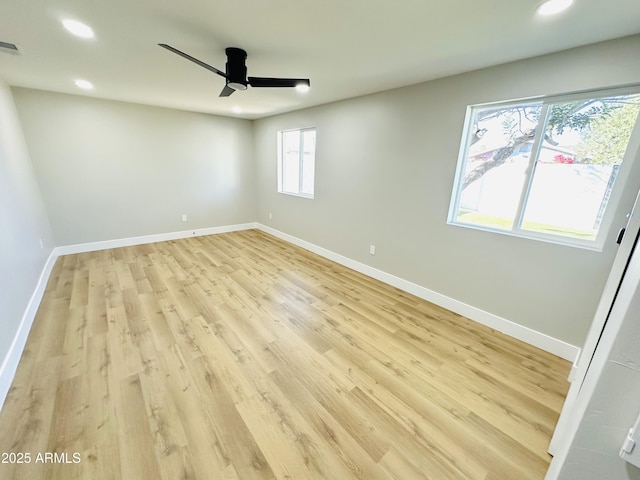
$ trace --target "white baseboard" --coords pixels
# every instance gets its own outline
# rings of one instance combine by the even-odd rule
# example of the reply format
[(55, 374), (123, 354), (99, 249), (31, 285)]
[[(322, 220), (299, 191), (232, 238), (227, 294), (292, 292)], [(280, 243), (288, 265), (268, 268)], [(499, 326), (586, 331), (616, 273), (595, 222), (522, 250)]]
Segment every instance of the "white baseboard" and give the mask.
[(210, 235), (257, 228), (257, 222), (249, 223), (189, 230), (125, 238), (56, 247), (55, 250), (58, 256), (96, 251), (100, 250), (130, 246), (173, 240), (199, 236)]
[(480, 309), (411, 282), (372, 267), (272, 228), (258, 223), (257, 228), (263, 231), (364, 274), (400, 289), (442, 307), (517, 339), (572, 362), (576, 360), (580, 351), (578, 347)]
[(44, 265), (34, 291), (29, 301), (15, 336), (4, 359), (0, 368), (0, 408), (1, 410), (12, 383), (26, 343), (27, 339), (45, 290), (50, 275), (58, 256), (53, 249)]

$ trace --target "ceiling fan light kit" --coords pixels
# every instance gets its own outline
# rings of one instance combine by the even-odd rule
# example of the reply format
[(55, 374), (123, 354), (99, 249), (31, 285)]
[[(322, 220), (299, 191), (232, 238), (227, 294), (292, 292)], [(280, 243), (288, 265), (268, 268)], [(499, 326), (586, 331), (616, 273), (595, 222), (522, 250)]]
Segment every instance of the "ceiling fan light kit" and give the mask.
[(230, 96), (235, 90), (246, 90), (248, 86), (255, 88), (270, 88), (291, 87), (309, 89), (311, 80), (302, 78), (284, 78), (262, 77), (247, 77), (247, 69), (246, 64), (247, 54), (245, 50), (234, 47), (229, 47), (225, 49), (227, 60), (224, 72), (167, 44), (157, 44), (160, 46), (184, 58), (225, 78), (226, 82), (224, 87), (219, 96), (224, 97)]

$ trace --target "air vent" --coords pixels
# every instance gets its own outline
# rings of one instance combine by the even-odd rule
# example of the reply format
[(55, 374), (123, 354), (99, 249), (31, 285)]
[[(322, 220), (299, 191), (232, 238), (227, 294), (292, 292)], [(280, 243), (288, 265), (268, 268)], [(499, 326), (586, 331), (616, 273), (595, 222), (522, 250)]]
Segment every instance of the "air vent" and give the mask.
[(8, 53), (16, 55), (20, 53), (19, 49), (18, 48), (15, 44), (0, 41), (0, 52)]

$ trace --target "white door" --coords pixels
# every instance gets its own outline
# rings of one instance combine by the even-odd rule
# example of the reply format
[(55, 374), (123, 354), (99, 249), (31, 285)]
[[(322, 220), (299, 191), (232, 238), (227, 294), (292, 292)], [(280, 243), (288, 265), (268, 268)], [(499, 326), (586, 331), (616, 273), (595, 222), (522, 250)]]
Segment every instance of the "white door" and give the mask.
[(639, 194), (627, 224), (625, 233), (615, 258), (607, 281), (584, 345), (579, 356), (572, 369), (569, 379), (572, 382), (552, 438), (548, 450), (551, 455), (555, 455), (565, 443), (569, 441), (567, 429), (571, 413), (602, 335), (606, 328), (608, 318), (617, 295), (621, 283), (623, 279), (640, 234), (640, 194)]

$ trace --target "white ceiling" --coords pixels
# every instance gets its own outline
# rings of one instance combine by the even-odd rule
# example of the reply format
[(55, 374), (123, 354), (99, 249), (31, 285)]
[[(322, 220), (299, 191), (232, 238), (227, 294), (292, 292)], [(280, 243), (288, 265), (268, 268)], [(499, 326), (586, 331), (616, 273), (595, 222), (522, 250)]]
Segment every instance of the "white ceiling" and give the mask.
[[(97, 1), (75, 0), (0, 0), (0, 40), (18, 45), (20, 55), (0, 52), (0, 76), (11, 85), (247, 118), (256, 118), (317, 105), (618, 37), (640, 33), (640, 0), (576, 0), (572, 8), (556, 17), (538, 17), (535, 12), (540, 0), (119, 0)], [(247, 68), (250, 76), (310, 77), (312, 89), (304, 94), (292, 89), (250, 89), (222, 99), (218, 97), (225, 79), (157, 46), (158, 42), (168, 44), (224, 71), (226, 46), (236, 46), (248, 51)], [(60, 23), (67, 17), (91, 25), (97, 37), (84, 41), (69, 34)], [(89, 79), (96, 88), (87, 93), (74, 86), (73, 79)], [(240, 107), (244, 113), (234, 114), (231, 108)]]

